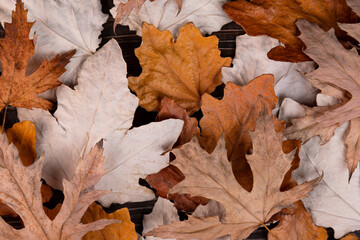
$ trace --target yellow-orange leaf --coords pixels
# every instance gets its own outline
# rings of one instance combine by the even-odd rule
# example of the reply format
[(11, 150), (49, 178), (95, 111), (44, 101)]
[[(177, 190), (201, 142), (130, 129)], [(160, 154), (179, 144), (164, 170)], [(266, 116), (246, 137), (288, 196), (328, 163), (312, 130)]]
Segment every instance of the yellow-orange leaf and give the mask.
[(154, 26), (144, 23), (142, 28), (143, 38), (143, 42), (141, 46), (135, 50), (136, 55), (139, 59), (143, 69), (142, 74), (138, 77), (129, 77), (129, 86), (137, 95), (140, 100), (139, 105), (150, 111), (158, 110), (161, 102), (162, 98), (166, 96), (175, 100), (178, 105), (186, 110), (190, 114), (196, 111), (200, 108), (200, 104), (201, 96), (205, 93), (210, 93), (215, 90), (216, 86), (221, 85), (221, 68), (225, 66), (230, 66), (231, 62), (231, 58), (221, 58), (218, 48), (218, 38), (215, 36), (203, 37), (200, 32), (194, 25), (190, 23), (181, 28), (179, 36), (175, 44), (170, 31), (159, 31)]
[(81, 219), (82, 223), (88, 223), (93, 222), (97, 220), (104, 219), (115, 219), (121, 221), (121, 223), (118, 223), (109, 225), (102, 230), (89, 232), (81, 239), (83, 240), (136, 240), (137, 238), (135, 229), (135, 225), (131, 221), (129, 212), (127, 208), (123, 208), (118, 210), (114, 213), (108, 214), (104, 211), (100, 205), (93, 203), (87, 210)]
[(62, 55), (58, 55), (50, 61), (45, 60), (36, 71), (27, 76), (25, 74), (28, 61), (33, 54), (35, 48), (33, 41), (29, 39), (29, 33), (31, 28), (34, 23), (27, 22), (27, 10), (25, 10), (22, 2), (18, 0), (16, 8), (12, 15), (12, 24), (5, 23), (5, 38), (0, 40), (0, 60), (3, 72), (0, 78), (0, 109), (9, 105), (31, 109), (35, 107), (44, 109), (48, 109), (52, 107), (52, 103), (37, 96), (41, 93), (58, 86), (62, 83), (56, 79), (65, 71), (65, 67), (74, 53), (74, 51), (69, 52)]

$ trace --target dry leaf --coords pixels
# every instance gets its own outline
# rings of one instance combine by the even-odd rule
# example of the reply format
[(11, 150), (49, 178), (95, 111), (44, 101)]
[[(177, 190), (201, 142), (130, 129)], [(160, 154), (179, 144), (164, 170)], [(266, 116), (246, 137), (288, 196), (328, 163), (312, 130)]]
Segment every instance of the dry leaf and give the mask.
[(217, 86), (221, 84), (221, 67), (225, 66), (229, 66), (231, 62), (231, 58), (221, 58), (218, 48), (218, 41), (217, 36), (203, 37), (197, 29), (190, 23), (181, 28), (179, 36), (175, 44), (169, 31), (165, 31), (161, 32), (151, 25), (143, 23), (143, 42), (141, 46), (135, 50), (136, 55), (139, 59), (143, 69), (142, 74), (138, 77), (129, 77), (129, 88), (136, 92), (140, 100), (139, 105), (143, 107), (148, 111), (159, 110), (161, 99), (166, 96), (175, 100), (178, 105), (186, 110), (190, 114), (196, 111), (200, 108), (200, 102), (202, 94), (213, 92)]
[(355, 49), (351, 50), (345, 50), (337, 40), (332, 29), (326, 32), (317, 26), (305, 21), (299, 21), (297, 25), (301, 31), (300, 37), (305, 43), (307, 47), (304, 52), (317, 62), (319, 68), (305, 76), (313, 85), (321, 90), (323, 94), (337, 98), (340, 102), (332, 106), (328, 106), (311, 108), (305, 107), (305, 116), (300, 118), (290, 120), (293, 125), (285, 130), (285, 134), (290, 138), (300, 139), (304, 142), (314, 136), (319, 135), (324, 143), (328, 141), (337, 127), (350, 120), (350, 126), (345, 141), (347, 145), (346, 159), (347, 159), (350, 176), (357, 166), (360, 158), (360, 153), (358, 150), (357, 143), (360, 139), (359, 131), (360, 123), (360, 111), (358, 111), (360, 92), (359, 84), (360, 80), (360, 58)]
[[(358, 23), (354, 23), (356, 24), (339, 24), (340, 28), (346, 31), (349, 35), (353, 37), (359, 42), (360, 42), (360, 24)], [(347, 3), (353, 10), (355, 12), (360, 16), (360, 2), (357, 0), (347, 0)]]
[(27, 239), (31, 240), (48, 239), (54, 239), (63, 240), (67, 239), (80, 240), (83, 235), (92, 230), (99, 230), (116, 221), (112, 220), (102, 220), (89, 224), (81, 224), (80, 220), (89, 205), (101, 196), (107, 193), (104, 191), (94, 191), (93, 186), (101, 177), (103, 173), (102, 166), (103, 161), (101, 143), (95, 146), (83, 160), (81, 158), (71, 181), (64, 180), (63, 184), (64, 188), (64, 201), (59, 213), (54, 220), (50, 220), (45, 213), (43, 209), (40, 190), (41, 186), (41, 172), (44, 160), (42, 156), (30, 166), (26, 167), (22, 164), (15, 146), (13, 144), (9, 145), (4, 133), (0, 136), (1, 164), (0, 173), (2, 177), (0, 184), (0, 198), (17, 213), (20, 215), (25, 227), (21, 229), (17, 230), (0, 219), (0, 235), (4, 239), (14, 240), (15, 239)]
[[(202, 147), (210, 153), (214, 150), (221, 135), (224, 135), (227, 150), (228, 154), (228, 158), (232, 163), (234, 174), (241, 186), (250, 192), (252, 185), (252, 176), (249, 164), (246, 160), (245, 156), (251, 148), (251, 142), (248, 130), (254, 131), (255, 127), (256, 121), (261, 111), (263, 103), (266, 103), (268, 114), (270, 115), (277, 102), (277, 98), (274, 92), (274, 81), (272, 75), (262, 75), (243, 87), (238, 86), (230, 82), (226, 84), (224, 92), (224, 98), (220, 100), (214, 98), (206, 93), (202, 98), (202, 111), (204, 115), (200, 122), (201, 132), (201, 137), (199, 141)], [(284, 125), (281, 123), (280, 128)]]
[(110, 225), (101, 230), (88, 232), (82, 239), (83, 240), (137, 240), (137, 235), (135, 229), (135, 224), (131, 222), (130, 214), (127, 208), (123, 208), (116, 211), (110, 214), (106, 213), (101, 206), (93, 202), (86, 211), (82, 218), (81, 217), (81, 222), (85, 224), (93, 222), (97, 220), (104, 219), (115, 219), (121, 222)]
[(61, 188), (62, 179), (70, 179), (77, 164), (77, 159), (88, 152), (91, 146), (104, 137), (105, 158), (104, 167), (107, 171), (96, 186), (97, 189), (111, 189), (112, 193), (100, 199), (101, 203), (106, 207), (115, 202), (122, 203), (130, 201), (144, 201), (153, 199), (154, 195), (151, 190), (138, 184), (139, 178), (145, 178), (147, 174), (155, 173), (168, 165), (169, 156), (160, 154), (169, 149), (177, 139), (182, 129), (182, 121), (173, 119), (147, 125), (130, 130), (137, 105), (137, 99), (128, 89), (128, 81), (126, 77), (126, 64), (122, 57), (121, 49), (115, 40), (110, 40), (105, 46), (84, 62), (78, 76), (78, 84), (74, 90), (66, 86), (61, 86), (57, 91), (58, 107), (54, 115), (44, 111), (29, 111), (22, 109), (18, 110), (19, 118), (34, 121), (38, 133), (37, 140), (37, 152), (44, 152), (46, 161), (44, 166), (43, 177), (49, 185), (55, 188)]
[(216, 216), (201, 218), (189, 216), (189, 220), (181, 222), (175, 222), (170, 225), (161, 226), (147, 234), (153, 236), (179, 238), (195, 238), (207, 240), (226, 235), (230, 235), (234, 239), (244, 239), (260, 226), (265, 224), (271, 216), (285, 207), (289, 207), (296, 201), (307, 196), (306, 194), (320, 181), (321, 177), (317, 178), (284, 192), (280, 192), (280, 187), (287, 171), (291, 167), (292, 154), (283, 154), (282, 149), (283, 133), (275, 131), (272, 119), (268, 114), (268, 110), (264, 109), (257, 120), (255, 132), (250, 132), (253, 148), (253, 154), (246, 156), (254, 175), (254, 185), (251, 193), (244, 189), (238, 184), (232, 172), (231, 165), (228, 161), (224, 138), (221, 137), (215, 149), (211, 155), (202, 149), (195, 138), (191, 142), (184, 145), (180, 148), (172, 151), (177, 157), (173, 162), (185, 175), (185, 179), (171, 189), (170, 193), (188, 193), (194, 196), (199, 195), (216, 201), (223, 205), (226, 213), (221, 216)]
[(285, 98), (291, 98), (300, 103), (310, 105), (314, 105), (316, 96), (318, 90), (311, 85), (311, 83), (306, 80), (303, 74), (314, 70), (315, 66), (315, 62), (303, 62), (299, 63), (279, 62), (268, 59), (267, 54), (268, 51), (279, 44), (278, 40), (265, 36), (257, 36), (253, 37), (248, 35), (241, 35), (236, 38), (236, 51), (231, 68), (226, 67), (222, 68), (223, 82), (226, 83), (230, 81), (240, 86), (245, 85), (253, 79), (263, 74), (274, 74), (275, 89), (274, 87), (275, 93), (279, 98), (280, 103)]
[(354, 234), (348, 234), (348, 235), (340, 239), (343, 240), (358, 240), (358, 237)]
[(308, 198), (302, 200), (305, 206), (312, 216), (316, 225), (326, 227), (332, 227), (335, 232), (335, 238), (339, 238), (352, 231), (360, 229), (360, 210), (359, 206), (360, 196), (359, 166), (355, 170), (352, 178), (349, 182), (348, 175), (348, 170), (344, 159), (346, 147), (343, 140), (348, 124), (347, 122), (335, 130), (334, 136), (325, 144), (321, 146), (321, 141), (319, 137), (315, 137), (311, 139), (301, 148), (300, 153), (301, 160), (299, 169), (294, 172), (293, 176), (298, 182), (302, 182), (324, 174), (323, 178), (317, 187), (310, 193)]
[[(202, 34), (211, 34), (212, 32), (220, 30), (222, 26), (232, 21), (221, 8), (224, 3), (229, 0), (179, 0), (157, 0), (155, 1), (146, 1), (139, 11), (133, 11), (119, 23), (123, 25), (129, 25), (129, 28), (136, 31), (138, 35), (142, 36), (142, 23), (145, 22), (153, 25), (159, 30), (169, 30), (176, 39), (179, 33), (179, 29), (187, 23), (191, 22), (200, 30)], [(178, 2), (184, 2), (179, 11)]]
[(222, 7), (229, 17), (243, 27), (247, 34), (254, 36), (259, 35), (267, 35), (277, 39), (284, 44), (274, 48), (268, 53), (268, 57), (273, 60), (294, 62), (307, 61), (311, 59), (302, 52), (304, 45), (298, 37), (297, 39), (298, 31), (294, 23), (300, 19), (305, 19), (320, 26), (326, 31), (331, 28), (335, 28), (336, 36), (340, 39), (346, 39), (346, 34), (338, 27), (337, 22), (348, 23), (352, 23), (357, 22), (358, 18), (356, 14), (347, 6), (345, 0), (266, 0), (253, 0), (252, 1), (240, 0), (227, 3)]
[(29, 39), (29, 33), (33, 23), (27, 23), (27, 12), (24, 8), (23, 3), (18, 0), (15, 13), (13, 12), (11, 24), (5, 23), (5, 38), (0, 40), (0, 59), (3, 71), (0, 77), (0, 109), (9, 105), (31, 109), (35, 107), (44, 109), (48, 109), (52, 107), (52, 103), (37, 96), (39, 94), (62, 84), (57, 79), (65, 70), (65, 66), (74, 53), (74, 51), (66, 53), (62, 55), (58, 55), (50, 61), (45, 60), (35, 72), (29, 75), (24, 75), (28, 62), (34, 51), (34, 46), (33, 41)]

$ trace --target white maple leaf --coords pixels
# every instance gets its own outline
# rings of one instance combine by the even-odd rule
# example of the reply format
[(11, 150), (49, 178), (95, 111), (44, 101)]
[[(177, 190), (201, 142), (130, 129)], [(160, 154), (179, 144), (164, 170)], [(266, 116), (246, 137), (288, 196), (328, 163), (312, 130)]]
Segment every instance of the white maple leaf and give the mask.
[(360, 229), (360, 178), (359, 167), (356, 168), (349, 183), (349, 174), (345, 158), (345, 150), (344, 135), (349, 124), (347, 122), (335, 130), (334, 136), (325, 144), (321, 146), (321, 139), (317, 136), (310, 139), (307, 143), (303, 145), (300, 151), (300, 156), (301, 160), (299, 169), (294, 172), (293, 176), (296, 181), (300, 183), (321, 175), (324, 171), (324, 177), (316, 188), (308, 194), (308, 198), (302, 200), (313, 219), (315, 224), (319, 226), (334, 228), (335, 234), (335, 238), (339, 238), (349, 232)]
[(58, 107), (53, 117), (48, 111), (18, 109), (19, 118), (23, 120), (30, 120), (35, 123), (37, 135), (37, 152), (40, 154), (44, 152), (45, 158), (43, 177), (47, 183), (56, 188), (61, 188), (62, 179), (70, 179), (77, 164), (76, 160), (88, 152), (91, 146), (101, 139), (105, 138), (104, 149), (105, 162), (103, 166), (107, 171), (95, 187), (99, 189), (112, 190), (111, 194), (103, 198), (101, 202), (107, 206), (114, 202), (123, 203), (129, 201), (143, 201), (152, 199), (154, 196), (151, 190), (139, 185), (137, 179), (158, 171), (168, 164), (168, 154), (161, 157), (161, 153), (170, 148), (177, 139), (182, 129), (182, 121), (173, 119), (144, 126), (129, 130), (132, 124), (133, 116), (138, 104), (138, 99), (130, 93), (126, 76), (126, 64), (122, 57), (122, 51), (115, 40), (110, 40), (105, 46), (85, 61), (79, 73), (78, 78), (79, 83), (74, 90), (64, 85), (57, 89)]
[(268, 51), (274, 47), (279, 45), (279, 41), (275, 39), (265, 36), (257, 36), (241, 35), (236, 38), (236, 52), (235, 57), (233, 60), (233, 67), (223, 67), (222, 70), (223, 82), (226, 83), (230, 81), (238, 85), (245, 85), (255, 78), (263, 74), (273, 74), (275, 82), (275, 92), (281, 101), (285, 98), (291, 98), (303, 104), (314, 104), (317, 91), (304, 77), (303, 73), (309, 72), (313, 70), (315, 66), (314, 62), (291, 63), (287, 62), (282, 62), (270, 60), (267, 56)]
[[(99, 45), (100, 41), (99, 36), (103, 28), (102, 25), (106, 22), (108, 15), (101, 13), (101, 4), (100, 0), (23, 0), (26, 9), (28, 9), (28, 22), (36, 21), (31, 30), (30, 38), (33, 38), (32, 34), (36, 33), (37, 37), (34, 54), (29, 63), (27, 70), (29, 73), (38, 68), (45, 59), (52, 59), (55, 55), (60, 54), (76, 49), (76, 52), (66, 67), (67, 71), (58, 79), (71, 87), (76, 85), (76, 75), (80, 65), (87, 57), (94, 54)], [(11, 22), (11, 10), (15, 9), (16, 0), (1, 0), (0, 20), (2, 24), (4, 22)]]
[[(232, 21), (230, 19), (222, 9), (222, 5), (229, 0), (183, 0), (182, 8), (180, 12), (179, 11), (176, 1), (158, 0), (151, 2), (147, 0), (142, 6), (138, 12), (134, 9), (129, 15), (124, 17), (120, 24), (125, 25), (129, 25), (130, 29), (137, 31), (137, 34), (141, 36), (142, 23), (146, 22), (153, 25), (161, 31), (165, 30), (169, 30), (173, 36), (177, 36), (180, 28), (190, 21), (200, 30), (202, 34), (206, 33), (211, 34), (212, 32), (220, 30), (222, 26)], [(115, 7), (110, 10), (110, 11), (115, 18), (116, 15), (116, 10), (120, 2), (121, 1), (115, 1)]]

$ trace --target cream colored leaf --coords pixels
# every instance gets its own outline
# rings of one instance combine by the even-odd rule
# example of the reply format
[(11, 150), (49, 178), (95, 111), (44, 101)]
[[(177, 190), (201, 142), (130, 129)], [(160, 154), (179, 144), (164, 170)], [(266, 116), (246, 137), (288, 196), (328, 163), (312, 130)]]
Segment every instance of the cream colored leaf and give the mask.
[(272, 215), (284, 208), (292, 205), (294, 201), (305, 197), (308, 192), (317, 184), (320, 177), (284, 192), (280, 192), (280, 187), (286, 173), (290, 168), (293, 153), (285, 155), (282, 150), (282, 144), (283, 134), (275, 132), (273, 121), (264, 110), (257, 121), (255, 132), (250, 132), (254, 149), (252, 155), (247, 155), (247, 159), (251, 167), (254, 177), (254, 184), (251, 192), (246, 191), (238, 184), (232, 172), (231, 165), (228, 161), (224, 138), (221, 137), (215, 150), (210, 154), (203, 150), (195, 139), (179, 148), (172, 151), (177, 158), (171, 163), (177, 167), (185, 174), (185, 179), (171, 189), (169, 193), (188, 193), (194, 196), (202, 196), (216, 201), (223, 205), (226, 213), (221, 216), (215, 216), (200, 218), (189, 216), (189, 220), (159, 227), (147, 234), (162, 237), (210, 239), (229, 235), (234, 239), (244, 239), (254, 230), (268, 221)]
[(223, 67), (222, 70), (223, 82), (226, 83), (230, 81), (241, 86), (245, 85), (258, 76), (265, 74), (273, 74), (275, 83), (275, 92), (281, 102), (285, 98), (291, 98), (300, 103), (304, 104), (313, 105), (315, 102), (315, 97), (317, 93), (317, 89), (312, 86), (303, 76), (304, 73), (314, 70), (315, 65), (314, 62), (306, 62), (296, 63), (282, 62), (270, 60), (267, 56), (267, 52), (271, 49), (279, 45), (279, 41), (275, 39), (265, 36), (257, 36), (253, 37), (248, 35), (241, 35), (236, 38), (236, 53), (232, 63), (234, 67)]
[[(168, 155), (160, 156), (162, 152), (169, 149), (180, 134), (182, 127), (182, 120), (170, 120), (152, 124), (130, 130), (135, 110), (137, 106), (137, 98), (127, 89), (128, 81), (126, 77), (126, 64), (123, 59), (121, 50), (116, 40), (110, 40), (105, 46), (85, 61), (79, 73), (78, 78), (79, 83), (74, 90), (66, 86), (62, 86), (57, 90), (58, 102), (58, 107), (53, 117), (48, 111), (29, 111), (19, 108), (19, 118), (34, 121), (38, 133), (37, 138), (37, 152), (45, 152), (45, 160), (43, 177), (48, 184), (56, 188), (61, 188), (62, 179), (70, 179), (74, 172), (79, 157), (87, 153), (92, 145), (101, 139), (105, 139), (105, 160), (104, 167), (108, 171), (97, 185), (97, 188), (108, 189), (114, 191), (106, 198), (110, 198), (105, 205), (115, 202), (139, 201), (148, 200), (154, 197), (152, 191), (138, 184), (139, 178), (158, 171), (167, 165)], [(115, 177), (120, 181), (114, 181)], [(102, 198), (103, 204), (106, 199)]]
[(345, 159), (345, 145), (343, 141), (349, 123), (345, 123), (335, 131), (334, 136), (325, 144), (321, 146), (321, 141), (319, 137), (315, 137), (311, 139), (301, 148), (300, 153), (301, 160), (299, 169), (294, 172), (293, 176), (299, 183), (319, 176), (324, 172), (324, 176), (317, 187), (310, 193), (308, 198), (302, 200), (310, 214), (311, 214), (316, 225), (326, 227), (332, 227), (335, 232), (335, 238), (339, 238), (352, 231), (360, 229), (360, 209), (359, 205), (360, 197), (360, 178), (359, 167), (356, 168), (350, 181), (348, 177), (348, 171)]
[[(119, 23), (123, 25), (129, 25), (130, 29), (137, 31), (137, 34), (141, 36), (142, 24), (144, 22), (151, 24), (161, 31), (165, 30), (169, 30), (173, 36), (177, 36), (179, 33), (179, 29), (189, 22), (191, 22), (204, 34), (206, 33), (211, 34), (212, 32), (220, 30), (222, 26), (231, 21), (222, 9), (222, 5), (229, 0), (183, 0), (182, 8), (180, 12), (176, 1), (162, 0), (156, 0), (152, 2), (147, 0), (142, 6), (138, 12), (134, 10)], [(117, 6), (115, 3), (115, 7), (111, 11), (112, 15), (115, 16)]]
[(0, 197), (4, 203), (11, 207), (21, 218), (25, 227), (21, 229), (17, 230), (10, 226), (2, 219), (0, 219), (0, 238), (6, 240), (22, 239), (33, 240), (66, 240), (64, 239), (78, 240), (89, 231), (98, 230), (112, 223), (116, 223), (116, 220), (102, 220), (87, 224), (80, 223), (80, 219), (90, 204), (106, 193), (105, 191), (100, 191), (94, 190), (93, 186), (101, 177), (104, 172), (101, 168), (103, 160), (102, 154), (101, 143), (98, 144), (90, 150), (86, 157), (79, 159), (78, 164), (71, 179), (63, 181), (64, 194), (65, 198), (59, 213), (54, 220), (50, 220), (43, 210), (41, 191), (41, 172), (44, 160), (43, 155), (30, 166), (26, 167), (22, 164), (16, 148), (13, 144), (9, 144), (5, 134), (1, 134), (0, 139), (0, 150), (1, 154), (0, 163), (0, 174), (2, 178), (0, 184)]
[[(25, 8), (28, 9), (28, 22), (36, 21), (31, 31), (31, 35), (36, 32), (37, 38), (34, 55), (30, 61), (27, 71), (32, 72), (46, 59), (52, 59), (55, 55), (67, 52), (76, 48), (76, 53), (66, 67), (67, 71), (63, 74), (59, 80), (70, 86), (76, 85), (76, 76), (80, 66), (87, 57), (93, 55), (98, 47), (101, 40), (99, 36), (103, 28), (102, 25), (107, 21), (107, 15), (103, 14), (101, 10), (101, 2), (98, 0), (24, 0)], [(0, 20), (9, 20), (11, 13), (10, 9), (14, 9), (16, 0), (1, 0), (1, 9), (4, 4), (7, 15), (3, 17), (0, 10)]]

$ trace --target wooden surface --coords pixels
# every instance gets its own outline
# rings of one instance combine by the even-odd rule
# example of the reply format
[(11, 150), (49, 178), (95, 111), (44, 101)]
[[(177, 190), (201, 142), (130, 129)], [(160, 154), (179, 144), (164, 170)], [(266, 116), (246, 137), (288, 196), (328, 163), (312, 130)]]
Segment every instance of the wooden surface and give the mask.
[[(113, 18), (109, 17), (108, 21), (104, 25), (104, 29), (101, 34), (102, 41), (99, 48), (112, 38), (116, 39), (122, 49), (124, 58), (127, 64), (128, 76), (138, 76), (141, 72), (141, 67), (134, 53), (134, 49), (140, 46), (141, 42), (141, 38), (138, 36), (126, 26), (117, 25), (116, 30), (116, 35), (113, 31)], [(232, 22), (226, 25), (218, 32), (212, 33), (219, 38), (219, 47), (222, 57), (234, 57), (235, 53), (235, 37), (244, 33), (243, 29), (239, 26)], [(121, 204), (114, 204), (105, 210), (111, 212), (123, 207), (129, 208), (130, 214), (133, 222), (135, 223), (137, 232), (141, 234), (142, 230), (142, 223), (143, 215), (151, 213), (155, 200), (153, 201)], [(138, 108), (133, 122), (133, 126), (139, 126), (154, 121), (156, 114), (155, 112), (149, 113), (142, 108)], [(259, 240), (267, 239), (267, 230), (260, 228), (250, 235), (248, 239)], [(10, 127), (18, 120), (16, 116), (16, 109), (10, 107), (6, 121), (6, 128)], [(5, 220), (14, 227), (19, 228), (22, 226), (20, 218), (14, 218), (4, 217)], [(103, 12), (109, 14), (109, 10), (113, 5), (111, 0), (101, 0)], [(56, 202), (61, 201), (63, 197), (61, 192), (57, 192), (53, 202), (49, 204), (49, 208), (55, 206)], [(222, 89), (220, 86), (216, 91), (215, 96), (221, 97), (222, 93)], [(329, 235), (329, 239), (334, 239), (332, 229), (327, 229)], [(0, 38), (4, 37), (4, 31), (0, 26)], [(146, 185), (145, 180), (140, 180), (141, 185)], [(184, 218), (186, 214), (180, 212), (180, 216)], [(2, 119), (2, 113), (0, 113), (0, 119)], [(269, 227), (272, 228), (276, 226), (276, 224)], [(356, 236), (360, 236), (359, 231)]]

